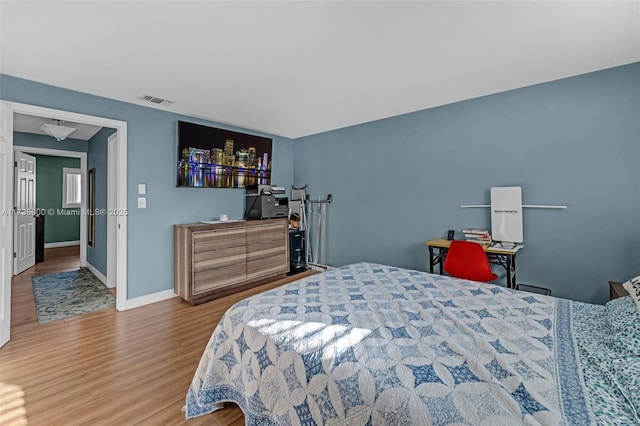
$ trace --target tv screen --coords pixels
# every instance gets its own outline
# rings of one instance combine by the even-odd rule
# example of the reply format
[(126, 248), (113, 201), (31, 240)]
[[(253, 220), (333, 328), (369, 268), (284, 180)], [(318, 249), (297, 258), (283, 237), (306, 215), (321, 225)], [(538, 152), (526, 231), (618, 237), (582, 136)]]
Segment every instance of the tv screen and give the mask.
[(229, 188), (240, 188), (251, 185), (263, 184), (269, 185), (270, 181), (272, 158), (272, 140), (268, 138), (217, 128), (182, 121), (178, 121), (178, 142), (177, 187)]

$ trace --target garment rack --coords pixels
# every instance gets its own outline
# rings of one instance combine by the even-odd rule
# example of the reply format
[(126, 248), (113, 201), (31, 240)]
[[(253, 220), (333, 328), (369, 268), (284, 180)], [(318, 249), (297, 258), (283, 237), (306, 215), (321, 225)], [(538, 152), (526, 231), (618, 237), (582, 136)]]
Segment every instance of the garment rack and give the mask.
[(316, 204), (331, 203), (332, 199), (332, 194), (328, 194), (327, 198), (324, 200), (319, 200), (321, 199), (315, 200), (313, 200), (308, 197), (308, 195), (307, 194), (307, 199), (306, 201), (312, 204)]
[[(523, 203), (522, 207), (525, 208), (532, 208), (553, 209), (565, 209), (569, 207), (565, 205), (524, 205)], [(492, 206), (490, 205), (460, 205), (459, 208), (489, 208)]]

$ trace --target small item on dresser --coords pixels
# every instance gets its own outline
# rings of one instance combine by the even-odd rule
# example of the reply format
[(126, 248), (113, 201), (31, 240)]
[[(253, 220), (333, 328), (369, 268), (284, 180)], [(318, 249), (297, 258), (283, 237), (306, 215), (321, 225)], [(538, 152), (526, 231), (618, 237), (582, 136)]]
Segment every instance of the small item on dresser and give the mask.
[(447, 240), (451, 241), (455, 239), (454, 237), (455, 235), (455, 231), (453, 230), (448, 230), (447, 236)]
[(636, 276), (623, 284), (623, 288), (628, 291), (628, 292), (635, 302), (638, 310), (640, 313), (640, 276)]

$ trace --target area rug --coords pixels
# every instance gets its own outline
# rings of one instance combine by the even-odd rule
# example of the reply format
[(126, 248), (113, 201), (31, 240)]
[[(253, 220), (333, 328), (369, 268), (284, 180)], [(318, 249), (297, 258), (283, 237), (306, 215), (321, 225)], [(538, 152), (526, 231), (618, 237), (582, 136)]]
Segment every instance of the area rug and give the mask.
[(85, 268), (81, 269), (32, 277), (32, 281), (37, 314), (39, 323), (45, 323), (61, 319), (84, 314), (108, 308), (115, 307), (115, 297), (103, 283)]

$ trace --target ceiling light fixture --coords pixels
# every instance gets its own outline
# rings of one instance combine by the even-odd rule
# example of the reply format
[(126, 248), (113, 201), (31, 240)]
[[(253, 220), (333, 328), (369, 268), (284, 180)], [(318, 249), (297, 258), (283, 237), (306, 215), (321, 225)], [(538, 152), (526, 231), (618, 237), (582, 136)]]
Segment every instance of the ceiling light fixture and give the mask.
[(40, 129), (58, 141), (61, 141), (65, 139), (72, 133), (76, 131), (76, 128), (61, 126), (62, 120), (54, 120), (58, 124), (53, 124), (45, 123), (41, 125)]

